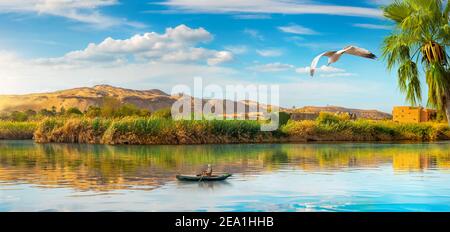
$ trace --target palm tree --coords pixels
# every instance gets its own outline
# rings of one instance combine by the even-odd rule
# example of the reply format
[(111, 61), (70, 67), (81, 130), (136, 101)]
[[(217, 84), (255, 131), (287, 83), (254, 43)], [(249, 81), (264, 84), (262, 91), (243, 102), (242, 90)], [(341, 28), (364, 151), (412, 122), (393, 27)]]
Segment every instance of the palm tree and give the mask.
[(388, 71), (398, 66), (397, 70), (399, 89), (406, 94), (407, 101), (414, 105), (422, 101), (420, 73), (419, 72), (419, 65), (423, 68), (426, 83), (428, 87), (428, 106), (435, 108), (440, 112), (445, 112), (450, 126), (450, 69), (446, 49), (450, 44), (450, 29), (449, 22), (450, 2), (441, 0), (394, 0), (393, 4), (383, 7), (384, 16), (395, 22), (395, 27), (391, 35), (386, 37), (383, 44), (383, 57), (386, 59)]

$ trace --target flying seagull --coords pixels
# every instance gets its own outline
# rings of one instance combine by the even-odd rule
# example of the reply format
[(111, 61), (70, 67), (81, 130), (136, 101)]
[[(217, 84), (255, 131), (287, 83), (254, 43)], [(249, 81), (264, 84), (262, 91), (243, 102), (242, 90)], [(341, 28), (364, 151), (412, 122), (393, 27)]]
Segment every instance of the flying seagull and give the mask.
[(331, 51), (325, 52), (321, 54), (314, 58), (311, 64), (310, 69), (310, 75), (313, 76), (315, 72), (317, 65), (319, 61), (322, 56), (326, 56), (329, 57), (328, 61), (328, 65), (337, 62), (344, 53), (371, 59), (377, 59), (376, 55), (365, 49), (354, 46), (348, 46), (343, 49), (338, 51)]

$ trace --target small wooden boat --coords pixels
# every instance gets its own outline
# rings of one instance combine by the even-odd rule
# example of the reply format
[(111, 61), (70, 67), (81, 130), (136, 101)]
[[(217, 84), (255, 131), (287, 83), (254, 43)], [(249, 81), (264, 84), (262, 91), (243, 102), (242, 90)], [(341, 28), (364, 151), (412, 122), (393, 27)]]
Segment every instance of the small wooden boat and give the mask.
[(226, 179), (231, 176), (232, 176), (232, 174), (226, 173), (225, 174), (208, 176), (196, 175), (176, 175), (176, 178), (181, 181), (221, 181)]

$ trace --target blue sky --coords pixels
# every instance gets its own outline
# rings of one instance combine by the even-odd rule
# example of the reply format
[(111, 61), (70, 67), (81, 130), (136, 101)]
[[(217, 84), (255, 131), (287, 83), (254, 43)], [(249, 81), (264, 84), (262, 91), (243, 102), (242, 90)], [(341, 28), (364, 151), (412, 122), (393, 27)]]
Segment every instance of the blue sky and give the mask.
[[(391, 23), (381, 17), (380, 5), (390, 2), (386, 0), (341, 1), (333, 0), (256, 0), (252, 1), (228, 0), (160, 0), (156, 1), (94, 0), (87, 1), (37, 0), (22, 1), (9, 0), (0, 2), (0, 75), (3, 79), (0, 94), (17, 94), (49, 91), (67, 88), (105, 84), (137, 89), (150, 89), (157, 88), (169, 92), (174, 85), (191, 83), (194, 77), (202, 77), (206, 84), (279, 84), (281, 94), (281, 105), (286, 107), (312, 105), (336, 105), (349, 107), (390, 111), (392, 106), (405, 104), (404, 98), (398, 90), (395, 73), (387, 73), (383, 59), (375, 61), (346, 55), (331, 68), (323, 69), (313, 78), (309, 77), (306, 68), (317, 54), (327, 50), (337, 50), (349, 45), (356, 45), (370, 50), (379, 55), (383, 37), (390, 33)], [(327, 62), (323, 59), (320, 66)]]

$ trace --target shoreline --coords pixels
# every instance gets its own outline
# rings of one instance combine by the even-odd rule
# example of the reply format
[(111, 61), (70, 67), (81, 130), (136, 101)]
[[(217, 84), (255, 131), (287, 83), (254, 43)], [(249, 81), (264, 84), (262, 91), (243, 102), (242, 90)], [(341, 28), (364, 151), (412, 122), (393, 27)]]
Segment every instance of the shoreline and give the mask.
[(98, 145), (123, 146), (148, 146), (152, 145), (157, 146), (182, 146), (221, 145), (252, 145), (291, 144), (414, 144), (433, 143), (450, 142), (450, 139), (430, 140), (338, 140), (304, 141), (281, 141), (259, 142), (254, 142), (218, 143), (205, 143), (176, 144), (127, 144), (123, 143), (119, 144), (92, 143), (82, 143), (60, 142), (37, 142), (33, 138), (19, 139), (7, 139), (1, 138), (0, 142), (10, 142), (15, 141), (19, 142), (26, 141), (32, 142), (38, 144), (75, 144)]

